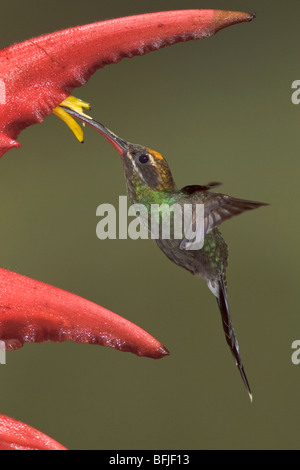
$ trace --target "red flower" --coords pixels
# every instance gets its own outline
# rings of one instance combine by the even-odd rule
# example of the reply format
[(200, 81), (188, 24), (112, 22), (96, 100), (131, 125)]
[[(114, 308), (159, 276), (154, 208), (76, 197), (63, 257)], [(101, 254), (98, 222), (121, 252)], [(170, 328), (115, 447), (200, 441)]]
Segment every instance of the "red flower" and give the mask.
[(252, 20), (253, 15), (247, 13), (206, 10), (186, 10), (146, 14), (110, 20), (73, 28), (36, 38), (7, 48), (0, 51), (0, 157), (9, 149), (20, 146), (16, 139), (21, 131), (32, 124), (39, 123), (70, 95), (72, 90), (83, 85), (97, 69), (111, 63), (116, 63), (125, 57), (141, 55), (177, 42), (209, 37), (221, 29), (234, 24)]
[(0, 415), (0, 450), (67, 450), (65, 447), (41, 432), (26, 424), (8, 417), (4, 415)]
[(119, 350), (153, 358), (161, 358), (168, 355), (168, 351), (160, 343), (144, 330), (127, 320), (112, 312), (89, 301), (57, 288), (12, 272), (0, 268), (0, 340), (4, 341), (6, 349), (17, 349), (23, 346), (24, 342), (64, 341), (69, 340), (81, 343), (87, 343), (108, 346)]

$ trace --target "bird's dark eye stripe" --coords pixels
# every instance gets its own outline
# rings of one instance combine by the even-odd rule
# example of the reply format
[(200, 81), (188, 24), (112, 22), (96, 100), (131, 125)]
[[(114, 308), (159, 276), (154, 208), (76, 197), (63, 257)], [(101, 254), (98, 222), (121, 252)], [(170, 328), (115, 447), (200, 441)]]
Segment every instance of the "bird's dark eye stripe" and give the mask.
[(147, 163), (149, 160), (149, 156), (145, 154), (143, 154), (139, 156), (139, 159), (140, 163)]

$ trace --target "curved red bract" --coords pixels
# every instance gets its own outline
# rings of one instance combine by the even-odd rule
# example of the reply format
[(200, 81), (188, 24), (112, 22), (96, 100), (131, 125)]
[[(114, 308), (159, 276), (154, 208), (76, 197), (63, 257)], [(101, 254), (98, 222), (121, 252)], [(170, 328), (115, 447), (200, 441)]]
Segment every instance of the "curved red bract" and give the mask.
[(0, 157), (9, 149), (20, 146), (16, 139), (21, 131), (32, 124), (39, 123), (70, 94), (74, 88), (82, 86), (97, 69), (111, 63), (116, 63), (125, 57), (145, 54), (149, 52), (178, 42), (209, 37), (221, 29), (234, 24), (252, 20), (253, 15), (247, 13), (212, 10), (183, 10), (146, 14), (110, 20), (72, 28), (35, 38), (9, 47), (0, 51)]
[(4, 415), (0, 415), (0, 450), (67, 450), (64, 446), (54, 440), (36, 429), (28, 425)]
[(39, 342), (50, 341), (61, 342), (70, 340), (81, 343), (87, 343), (108, 346), (118, 350), (156, 359), (161, 358), (169, 354), (167, 350), (163, 345), (144, 330), (131, 322), (104, 308), (73, 294), (52, 286), (0, 268), (0, 340), (5, 342), (6, 350), (21, 348), (25, 342)]

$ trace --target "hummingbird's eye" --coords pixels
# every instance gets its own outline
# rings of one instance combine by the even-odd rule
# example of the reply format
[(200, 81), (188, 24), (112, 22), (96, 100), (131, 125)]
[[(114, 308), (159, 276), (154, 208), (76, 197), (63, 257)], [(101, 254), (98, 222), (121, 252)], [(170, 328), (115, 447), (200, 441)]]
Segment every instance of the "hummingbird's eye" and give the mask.
[(143, 164), (148, 162), (149, 160), (149, 156), (145, 154), (143, 154), (139, 156), (139, 160), (141, 164), (142, 163)]

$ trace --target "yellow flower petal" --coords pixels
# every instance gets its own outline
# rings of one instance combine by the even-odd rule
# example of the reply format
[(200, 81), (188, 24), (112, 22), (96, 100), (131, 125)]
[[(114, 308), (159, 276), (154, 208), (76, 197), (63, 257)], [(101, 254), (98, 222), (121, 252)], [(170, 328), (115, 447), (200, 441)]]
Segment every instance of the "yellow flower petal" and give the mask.
[(53, 113), (54, 114), (65, 122), (74, 134), (78, 140), (82, 143), (84, 139), (84, 135), (83, 130), (77, 122), (63, 109), (58, 106), (52, 111)]
[(89, 117), (83, 112), (83, 108), (84, 109), (90, 110), (91, 108), (90, 104), (84, 101), (72, 96), (70, 96), (64, 100), (64, 101), (59, 105), (67, 107), (87, 117)]
[(80, 142), (83, 142), (84, 138), (83, 130), (77, 122), (63, 109), (59, 106), (63, 106), (69, 108), (86, 117), (91, 119), (91, 117), (87, 115), (83, 112), (83, 108), (84, 109), (90, 110), (90, 104), (72, 96), (67, 97), (61, 104), (52, 111), (54, 114), (65, 122)]

